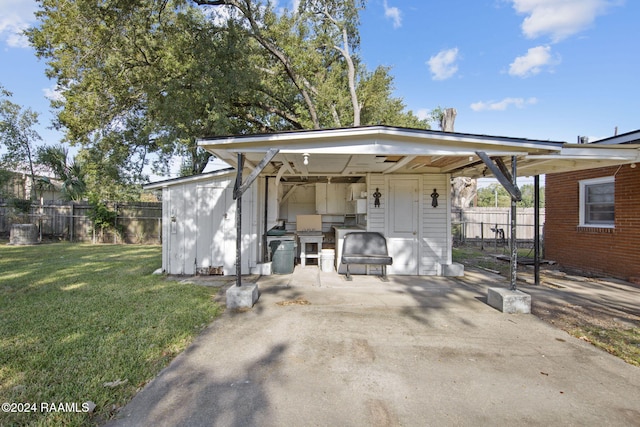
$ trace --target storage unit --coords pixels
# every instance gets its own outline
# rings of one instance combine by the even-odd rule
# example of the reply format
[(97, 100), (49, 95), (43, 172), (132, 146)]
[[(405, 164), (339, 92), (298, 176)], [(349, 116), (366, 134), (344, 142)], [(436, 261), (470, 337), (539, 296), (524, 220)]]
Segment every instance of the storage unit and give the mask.
[(367, 199), (353, 199), (355, 200), (348, 201), (346, 207), (347, 207), (346, 214), (367, 214)]
[(346, 207), (347, 185), (345, 184), (318, 183), (315, 188), (316, 192), (316, 214), (344, 214)]
[[(162, 270), (168, 274), (186, 275), (203, 274), (222, 271), (224, 275), (236, 275), (236, 231), (235, 216), (237, 203), (233, 198), (233, 190), (235, 179), (235, 171), (227, 169), (210, 173), (165, 181), (148, 187), (162, 189), (163, 216), (162, 223)], [(242, 249), (243, 255), (241, 268), (242, 274), (249, 274), (258, 259), (257, 231), (253, 224), (257, 221), (255, 203), (257, 195), (257, 185), (243, 194), (242, 241)]]

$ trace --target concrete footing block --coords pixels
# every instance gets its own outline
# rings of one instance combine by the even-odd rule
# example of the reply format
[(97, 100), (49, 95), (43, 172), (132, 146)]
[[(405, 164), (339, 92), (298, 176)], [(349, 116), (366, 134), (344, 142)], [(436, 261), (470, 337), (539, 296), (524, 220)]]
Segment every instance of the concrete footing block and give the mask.
[(447, 264), (442, 264), (442, 275), (448, 277), (460, 277), (464, 276), (464, 265), (459, 263), (455, 263)]
[(512, 290), (504, 288), (489, 288), (488, 291), (487, 303), (491, 306), (499, 310), (504, 313), (513, 314), (527, 314), (531, 313), (531, 297), (530, 295), (518, 290)]
[(227, 308), (251, 308), (258, 299), (259, 295), (258, 285), (254, 283), (240, 286), (231, 286), (226, 292), (226, 304)]
[(272, 274), (272, 265), (271, 261), (266, 263), (260, 263), (256, 265), (257, 266), (251, 268), (251, 274), (256, 275), (262, 275), (266, 276)]

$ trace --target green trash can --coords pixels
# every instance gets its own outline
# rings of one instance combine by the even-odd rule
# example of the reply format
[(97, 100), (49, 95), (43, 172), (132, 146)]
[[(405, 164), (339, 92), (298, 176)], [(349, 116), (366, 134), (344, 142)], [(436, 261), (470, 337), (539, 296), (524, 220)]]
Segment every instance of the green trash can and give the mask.
[(291, 240), (275, 240), (270, 243), (270, 247), (272, 255), (271, 262), (272, 260), (272, 272), (275, 274), (289, 274), (293, 273), (295, 256), (295, 241)]

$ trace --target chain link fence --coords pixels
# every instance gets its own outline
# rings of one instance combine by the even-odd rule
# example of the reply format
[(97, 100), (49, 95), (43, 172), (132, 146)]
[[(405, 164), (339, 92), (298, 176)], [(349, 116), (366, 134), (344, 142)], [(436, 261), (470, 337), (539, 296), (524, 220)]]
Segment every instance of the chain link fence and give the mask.
[[(510, 208), (471, 208), (452, 211), (452, 237), (454, 246), (469, 245), (479, 246), (483, 249), (493, 248), (497, 250), (509, 246), (511, 235), (511, 213)], [(535, 225), (534, 208), (518, 208), (516, 214), (516, 244), (520, 247), (534, 247)], [(539, 232), (541, 243), (543, 243), (545, 211), (540, 209), (540, 227)]]

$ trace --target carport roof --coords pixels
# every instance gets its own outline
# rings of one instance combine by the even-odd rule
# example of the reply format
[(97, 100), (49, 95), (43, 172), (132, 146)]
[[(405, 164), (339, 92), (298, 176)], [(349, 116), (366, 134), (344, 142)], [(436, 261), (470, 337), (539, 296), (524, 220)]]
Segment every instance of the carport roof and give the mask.
[(518, 157), (518, 176), (525, 176), (638, 162), (640, 158), (640, 145), (634, 144), (613, 145), (609, 144), (569, 144), (564, 142), (404, 128), (385, 126), (364, 126), (347, 128), (294, 131), (267, 134), (241, 135), (199, 139), (199, 145), (231, 165), (237, 167), (237, 153), (244, 153), (246, 167), (253, 168), (264, 158), (266, 152), (271, 149), (279, 150), (263, 170), (262, 175), (297, 176), (351, 176), (369, 173), (448, 173), (454, 176), (465, 176), (475, 178), (492, 175), (490, 170), (477, 154), (484, 153), (494, 160), (500, 157), (506, 164), (512, 156)]

